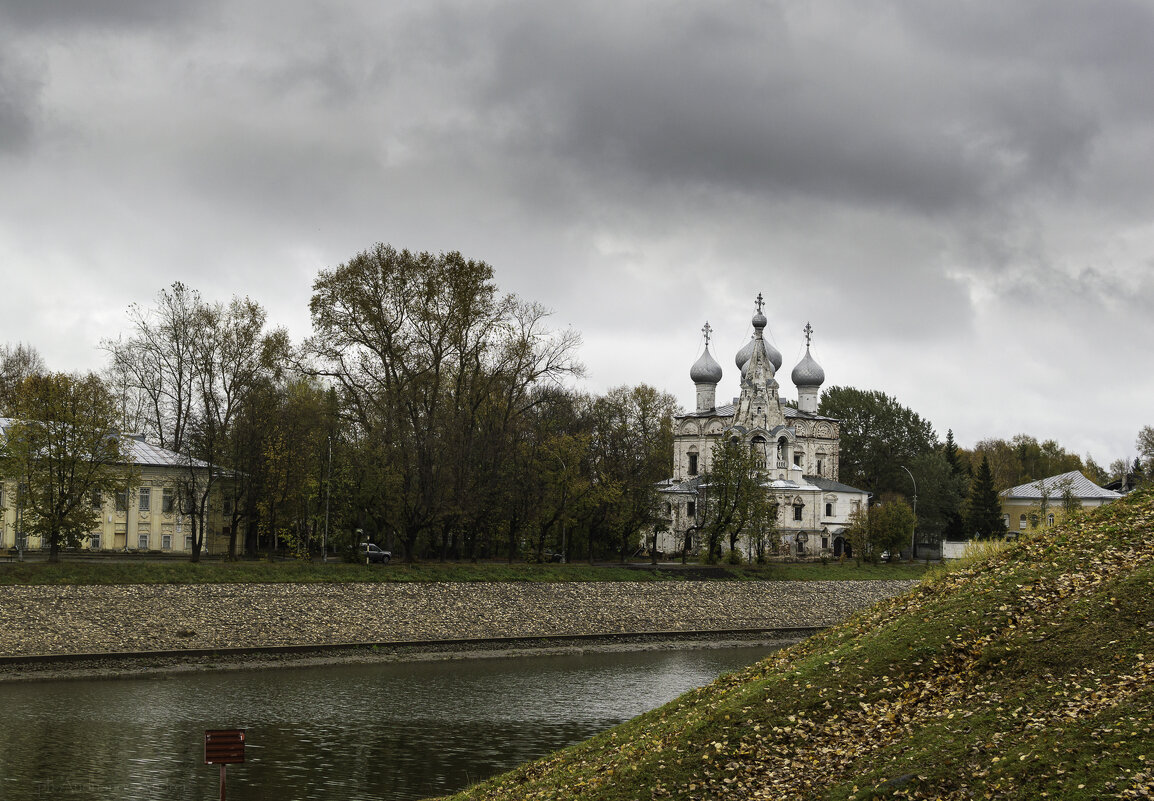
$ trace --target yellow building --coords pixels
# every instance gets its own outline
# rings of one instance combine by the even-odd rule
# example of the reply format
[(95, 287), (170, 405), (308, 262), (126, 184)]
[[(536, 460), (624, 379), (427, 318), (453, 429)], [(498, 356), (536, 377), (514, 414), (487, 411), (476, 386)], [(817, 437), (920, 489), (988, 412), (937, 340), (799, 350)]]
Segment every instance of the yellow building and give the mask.
[[(96, 492), (90, 501), (99, 512), (99, 523), (82, 542), (82, 549), (140, 552), (192, 552), (192, 516), (181, 509), (180, 488), (194, 475), (202, 480), (208, 476), (209, 465), (194, 460), (191, 466), (186, 458), (175, 452), (147, 443), (141, 435), (124, 435), (127, 439), (127, 447), (134, 474), (133, 486), (110, 497)], [(36, 550), (47, 546), (36, 536), (23, 536), (20, 530), (20, 507), (16, 481), (0, 481), (0, 549)], [(225, 509), (218, 491), (211, 500), (203, 553), (227, 553), (229, 531), (224, 524), (231, 515), (231, 509)]]
[[(1078, 471), (1072, 471), (1003, 490), (1000, 494), (1003, 518), (1008, 534), (1013, 535), (1033, 527), (1053, 525), (1065, 506), (1068, 498), (1076, 501), (1080, 508), (1092, 508), (1110, 503), (1123, 496), (1119, 493), (1099, 487)], [(1043, 498), (1046, 507), (1043, 512)]]

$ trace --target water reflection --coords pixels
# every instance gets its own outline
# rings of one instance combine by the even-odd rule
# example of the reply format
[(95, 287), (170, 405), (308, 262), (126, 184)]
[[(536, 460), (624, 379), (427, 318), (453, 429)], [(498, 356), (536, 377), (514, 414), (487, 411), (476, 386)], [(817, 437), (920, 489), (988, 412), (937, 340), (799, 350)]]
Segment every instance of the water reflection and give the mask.
[(48, 683), (0, 686), (0, 799), (179, 799), (216, 797), (217, 768), (203, 765), (203, 731), (208, 728), (247, 728), (247, 763), (228, 770), (229, 799), (409, 799), (444, 794), (589, 736), (661, 704), (687, 690), (768, 654), (768, 647), (690, 651), (662, 651), (289, 669), (121, 681)]

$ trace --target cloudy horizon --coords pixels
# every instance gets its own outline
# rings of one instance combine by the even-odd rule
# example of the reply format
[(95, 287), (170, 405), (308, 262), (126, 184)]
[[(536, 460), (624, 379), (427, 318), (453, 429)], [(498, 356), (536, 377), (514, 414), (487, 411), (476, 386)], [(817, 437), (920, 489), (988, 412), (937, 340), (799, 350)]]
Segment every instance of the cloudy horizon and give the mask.
[(308, 302), (315, 276), (381, 241), (412, 250), (455, 251), (493, 265), (499, 287), (554, 309), (553, 324), (581, 332), (588, 391), (645, 381), (693, 405), (689, 368), (701, 352), (704, 322), (716, 331), (712, 350), (725, 371), (718, 398), (738, 392), (733, 355), (750, 337), (754, 297), (764, 294), (771, 339), (783, 354), (783, 395), (796, 397), (787, 375), (804, 353), (803, 326), (814, 325), (813, 353), (832, 384), (885, 391), (969, 448), (979, 439), (1029, 433), (1099, 462), (1133, 458), (1137, 430), (1153, 423), (1154, 186), (1149, 179), (1154, 143), (1154, 6), (1125, 1), (918, 4), (877, 0), (798, 5), (779, 2), (534, 4), (529, 2), (307, 3), (294, 0), (160, 4), (144, 0), (0, 0), (0, 256), (5, 284), (0, 342), (32, 344), (56, 370), (99, 370), (106, 364), (98, 343), (127, 330), (129, 304), (150, 305), (162, 288), (181, 280), (211, 301), (247, 294), (299, 340), (309, 333)]

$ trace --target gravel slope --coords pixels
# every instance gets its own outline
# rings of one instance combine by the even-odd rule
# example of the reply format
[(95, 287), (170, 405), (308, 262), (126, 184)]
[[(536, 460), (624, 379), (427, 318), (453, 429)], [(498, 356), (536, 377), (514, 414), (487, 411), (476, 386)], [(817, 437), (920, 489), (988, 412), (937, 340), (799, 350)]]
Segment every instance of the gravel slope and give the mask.
[(816, 627), (834, 624), (882, 599), (908, 591), (915, 581), (724, 582), (673, 581), (601, 583), (281, 584), (226, 585), (0, 586), (4, 625), (0, 627), (0, 656), (12, 656), (329, 644), (402, 642), (465, 638), (558, 636)]

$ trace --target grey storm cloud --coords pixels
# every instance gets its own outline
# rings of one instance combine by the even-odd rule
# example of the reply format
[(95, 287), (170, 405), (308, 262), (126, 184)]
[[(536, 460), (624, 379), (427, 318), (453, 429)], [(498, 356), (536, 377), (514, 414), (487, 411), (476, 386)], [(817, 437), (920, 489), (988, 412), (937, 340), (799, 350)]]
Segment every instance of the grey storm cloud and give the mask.
[(64, 30), (88, 27), (106, 28), (168, 27), (176, 22), (193, 19), (215, 3), (210, 0), (192, 3), (169, 3), (152, 0), (1, 0), (0, 5), (0, 19), (7, 25), (19, 28)]
[[(821, 20), (798, 19), (814, 12), (740, 3), (743, 14), (729, 16), (735, 4), (692, 10), (653, 3), (642, 13), (614, 13), (602, 5), (562, 17), (542, 8), (519, 8), (519, 15), (472, 20), (496, 59), (481, 98), (484, 104), (523, 118), (515, 146), (529, 152), (663, 186), (699, 184), (762, 195), (807, 195), (839, 202), (881, 202), (926, 213), (1004, 201), (1037, 186), (1072, 180), (1086, 160), (1097, 132), (1092, 101), (1074, 94), (1060, 66), (1066, 51), (1025, 53), (1019, 45), (1049, 13), (1049, 4), (1014, 20), (1019, 28), (977, 66), (959, 43), (939, 50), (917, 40), (910, 28), (926, 21), (903, 16), (901, 5), (843, 4), (825, 13), (840, 17), (836, 33)], [(844, 37), (845, 18), (861, 18), (862, 35)], [(975, 47), (987, 49), (984, 26), (974, 31)], [(994, 6), (967, 6), (977, 18)]]
[(35, 114), (38, 107), (38, 80), (30, 69), (16, 59), (0, 51), (0, 157), (22, 150), (30, 143), (33, 134)]

